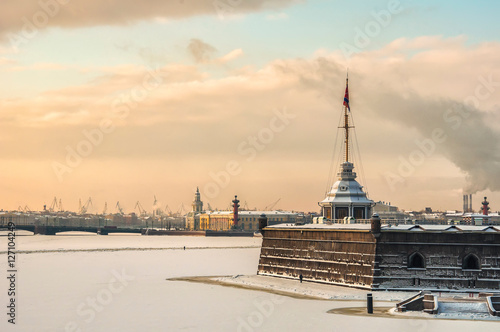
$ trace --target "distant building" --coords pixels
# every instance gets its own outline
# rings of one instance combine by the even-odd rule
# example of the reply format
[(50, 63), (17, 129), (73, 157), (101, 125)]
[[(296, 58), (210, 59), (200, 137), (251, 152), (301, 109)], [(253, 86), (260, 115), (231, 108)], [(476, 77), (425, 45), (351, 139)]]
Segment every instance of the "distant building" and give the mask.
[(192, 204), (192, 211), (196, 213), (201, 213), (203, 210), (203, 202), (201, 201), (201, 197), (198, 186), (195, 194), (195, 198)]
[(143, 226), (141, 221), (140, 221), (135, 213), (125, 214), (120, 214), (116, 214), (106, 215), (106, 217), (109, 221), (111, 225), (129, 227), (138, 226), (142, 227)]
[[(192, 205), (192, 211), (186, 215), (186, 229), (191, 230), (203, 230), (226, 231), (236, 228), (246, 231), (258, 231), (258, 217), (262, 214), (266, 214), (271, 225), (282, 223), (295, 223), (299, 221), (303, 222), (308, 219), (298, 213), (282, 211), (242, 211), (238, 209), (236, 215), (234, 210), (230, 211), (204, 211), (200, 193), (198, 187)], [(234, 219), (237, 214), (237, 223)]]
[(200, 215), (204, 212), (203, 209), (203, 202), (201, 201), (201, 197), (198, 186), (197, 188), (194, 200), (192, 204), (192, 211), (187, 214), (186, 217), (186, 229), (189, 230), (200, 230)]
[[(276, 211), (239, 211), (238, 222), (239, 228), (245, 231), (256, 231), (259, 229), (258, 224), (258, 217), (263, 214), (267, 215), (268, 220), (271, 225), (285, 223), (296, 223), (299, 216), (299, 214), (294, 212)], [(200, 226), (199, 230), (230, 230), (234, 223), (233, 211), (211, 211), (200, 214)]]
[(387, 202), (377, 201), (379, 202), (374, 203), (373, 209), (373, 213), (377, 213), (382, 220), (404, 220), (409, 219), (410, 215), (398, 210), (398, 206), (394, 206)]

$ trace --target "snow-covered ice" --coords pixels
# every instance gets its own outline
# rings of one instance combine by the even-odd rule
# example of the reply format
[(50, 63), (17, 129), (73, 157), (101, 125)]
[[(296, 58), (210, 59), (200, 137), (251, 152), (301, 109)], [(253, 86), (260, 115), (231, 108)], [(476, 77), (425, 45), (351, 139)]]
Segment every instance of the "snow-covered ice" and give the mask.
[[(389, 317), (352, 316), (326, 313), (331, 309), (347, 307), (364, 307), (364, 301), (316, 300), (295, 298), (259, 291), (217, 285), (166, 280), (174, 277), (203, 276), (255, 275), (258, 265), (260, 238), (223, 238), (115, 235), (111, 236), (20, 236), (16, 238), (17, 249), (26, 253), (18, 253), (17, 310), (16, 327), (6, 323), (7, 281), (5, 277), (0, 278), (0, 300), (2, 304), (0, 331), (253, 331), (446, 331), (497, 331), (500, 326), (497, 322), (418, 319), (396, 319)], [(0, 270), (5, 276), (7, 268), (7, 238), (0, 235)], [(356, 297), (360, 290), (346, 288), (341, 291)], [(384, 306), (393, 306), (386, 302)]]
[(212, 278), (222, 283), (249, 286), (261, 289), (276, 291), (280, 291), (315, 298), (333, 300), (366, 300), (367, 294), (372, 292), (374, 300), (385, 301), (401, 301), (416, 294), (418, 292), (395, 292), (383, 291), (375, 292), (354, 288), (319, 283), (309, 282), (301, 283), (297, 280), (267, 276), (257, 275), (238, 276), (228, 276)]

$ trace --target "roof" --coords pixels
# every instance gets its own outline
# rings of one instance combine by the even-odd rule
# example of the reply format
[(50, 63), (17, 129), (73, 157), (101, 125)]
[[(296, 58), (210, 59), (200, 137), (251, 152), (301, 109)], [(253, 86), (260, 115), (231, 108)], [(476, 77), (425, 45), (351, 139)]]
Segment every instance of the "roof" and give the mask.
[[(284, 216), (293, 215), (297, 215), (299, 214), (295, 212), (281, 211), (238, 211), (238, 215), (241, 216), (261, 216), (259, 215), (264, 214), (267, 216)], [(210, 212), (206, 212), (206, 214), (213, 215), (232, 215), (234, 211), (208, 211)]]
[[(400, 231), (404, 232), (407, 231), (415, 231), (444, 232), (500, 232), (500, 225), (496, 226), (486, 225), (482, 226), (464, 225), (400, 225), (396, 226), (390, 225), (382, 225), (381, 232)], [(298, 225), (286, 223), (281, 224), (266, 226), (269, 228), (281, 228), (304, 229), (310, 229), (353, 230), (371, 230), (371, 224), (312, 224)]]
[(500, 232), (500, 226), (482, 225), (483, 226), (467, 225), (429, 225), (426, 224), (422, 225), (402, 225), (394, 226), (384, 225), (382, 229), (384, 231), (423, 231), (442, 232), (446, 231), (475, 232)]
[(282, 228), (305, 229), (334, 229), (339, 230), (343, 229), (350, 230), (371, 230), (371, 224), (312, 224), (298, 225), (286, 223), (281, 223), (283, 224), (279, 224), (267, 226), (269, 228)]
[(238, 214), (241, 215), (258, 215), (265, 214), (266, 216), (279, 215), (297, 215), (300, 213), (285, 211), (239, 211)]

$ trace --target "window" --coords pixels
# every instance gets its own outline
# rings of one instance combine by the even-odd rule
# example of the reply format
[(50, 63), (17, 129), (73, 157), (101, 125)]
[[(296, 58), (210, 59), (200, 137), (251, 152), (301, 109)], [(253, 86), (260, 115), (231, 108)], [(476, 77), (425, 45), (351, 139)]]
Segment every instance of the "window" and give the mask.
[(463, 260), (463, 269), (472, 270), (479, 270), (480, 268), (479, 258), (475, 255), (473, 254), (469, 254), (465, 256)]
[(418, 268), (425, 269), (425, 259), (423, 255), (418, 252), (415, 252), (409, 256), (408, 263), (408, 268)]

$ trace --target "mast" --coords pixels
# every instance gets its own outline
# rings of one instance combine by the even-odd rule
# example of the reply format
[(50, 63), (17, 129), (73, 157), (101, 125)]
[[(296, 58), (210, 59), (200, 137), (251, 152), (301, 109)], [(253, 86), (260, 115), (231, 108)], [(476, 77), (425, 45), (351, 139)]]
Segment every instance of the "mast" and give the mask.
[(349, 162), (349, 128), (353, 128), (349, 126), (349, 117), (348, 112), (350, 112), (349, 98), (348, 87), (348, 75), (346, 78), (346, 87), (343, 105), (344, 107), (344, 124), (342, 128), (346, 129), (345, 130), (345, 162)]
[[(345, 155), (346, 153), (345, 161), (348, 162), (349, 160), (349, 124), (348, 117), (347, 108), (348, 107), (344, 106), (344, 119), (345, 139)], [(347, 78), (346, 80), (346, 88), (347, 86)]]

